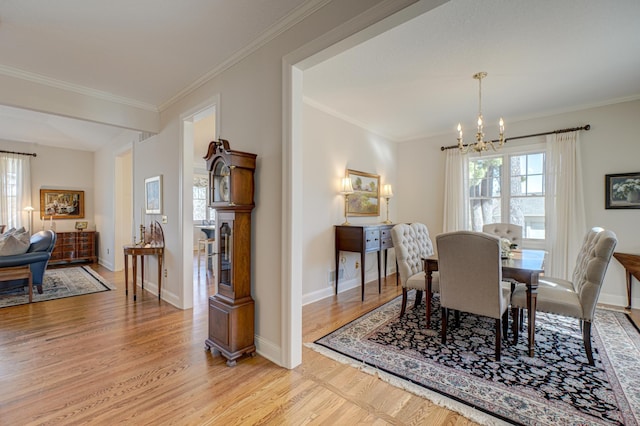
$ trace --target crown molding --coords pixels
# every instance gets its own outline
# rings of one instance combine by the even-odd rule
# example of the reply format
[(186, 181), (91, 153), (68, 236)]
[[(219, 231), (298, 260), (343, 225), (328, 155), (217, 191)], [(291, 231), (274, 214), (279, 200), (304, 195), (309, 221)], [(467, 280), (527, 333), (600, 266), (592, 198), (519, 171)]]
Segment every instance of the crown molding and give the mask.
[(114, 95), (107, 92), (97, 90), (83, 86), (74, 84), (48, 77), (43, 75), (22, 70), (4, 65), (0, 65), (0, 74), (6, 76), (23, 80), (76, 93), (110, 102), (116, 103), (154, 112), (158, 112), (157, 106), (131, 99)]
[(272, 25), (255, 40), (250, 44), (237, 52), (221, 64), (210, 71), (186, 87), (171, 98), (161, 104), (158, 108), (160, 112), (165, 110), (229, 68), (236, 64), (268, 43), (324, 6), (333, 0), (311, 0), (301, 5)]
[(360, 128), (365, 131), (372, 134), (382, 138), (390, 142), (398, 142), (398, 140), (394, 138), (377, 131), (370, 129), (366, 124), (355, 119), (349, 116), (335, 110), (307, 96), (303, 96), (303, 103), (329, 115), (340, 120)]

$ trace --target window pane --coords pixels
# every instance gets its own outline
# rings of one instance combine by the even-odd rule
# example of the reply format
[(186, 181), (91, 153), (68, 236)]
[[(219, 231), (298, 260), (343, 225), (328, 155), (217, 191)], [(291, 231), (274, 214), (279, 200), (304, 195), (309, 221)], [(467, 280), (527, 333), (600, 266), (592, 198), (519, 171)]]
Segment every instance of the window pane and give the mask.
[(510, 223), (517, 224), (523, 226), (523, 230), (524, 238), (537, 239), (545, 239), (545, 210), (544, 197), (512, 197), (510, 204)]
[(544, 153), (538, 153), (536, 154), (529, 154), (527, 161), (528, 162), (527, 167), (527, 174), (542, 174), (544, 171)]
[(487, 159), (475, 159), (469, 161), (469, 194), (470, 200), (469, 221), (470, 219), (469, 228), (475, 231), (481, 231), (484, 224), (497, 222), (501, 222), (501, 199), (502, 193), (501, 189), (502, 157), (496, 157)]

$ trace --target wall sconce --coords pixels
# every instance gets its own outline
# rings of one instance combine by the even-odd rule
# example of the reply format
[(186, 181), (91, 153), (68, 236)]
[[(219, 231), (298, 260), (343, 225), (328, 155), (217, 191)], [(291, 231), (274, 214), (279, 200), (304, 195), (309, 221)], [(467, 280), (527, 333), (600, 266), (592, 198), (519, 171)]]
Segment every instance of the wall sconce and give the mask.
[(389, 199), (393, 197), (392, 186), (389, 184), (387, 184), (383, 186), (382, 190), (381, 195), (386, 201), (386, 219), (384, 222), (385, 224), (389, 224), (393, 223), (389, 220)]
[(341, 189), (340, 193), (345, 196), (345, 209), (344, 207), (345, 222), (341, 225), (351, 225), (348, 221), (348, 201), (349, 195), (354, 193), (351, 180), (349, 177), (344, 177), (341, 182)]
[(33, 233), (33, 220), (32, 218), (34, 209), (32, 206), (28, 206), (23, 209), (28, 212), (29, 226), (29, 235), (32, 235)]

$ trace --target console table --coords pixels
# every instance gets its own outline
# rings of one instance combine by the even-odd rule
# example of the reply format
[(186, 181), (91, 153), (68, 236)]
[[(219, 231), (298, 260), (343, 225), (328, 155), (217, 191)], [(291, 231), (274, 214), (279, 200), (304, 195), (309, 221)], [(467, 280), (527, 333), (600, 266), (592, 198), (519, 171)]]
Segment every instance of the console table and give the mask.
[(144, 256), (149, 255), (156, 255), (158, 258), (158, 297), (160, 300), (161, 292), (161, 288), (162, 266), (164, 247), (150, 247), (134, 245), (125, 245), (123, 248), (124, 252), (125, 272), (125, 295), (128, 296), (128, 256), (132, 256), (133, 266), (133, 300), (136, 301), (136, 292), (137, 284), (136, 286), (137, 272), (137, 257), (141, 257), (141, 286), (144, 290)]
[(138, 244), (132, 244), (123, 246), (125, 268), (125, 295), (128, 296), (128, 256), (131, 256), (133, 261), (133, 300), (136, 301), (137, 259), (138, 255), (141, 259), (141, 286), (144, 290), (144, 256), (150, 255), (154, 255), (158, 257), (158, 299), (161, 300), (161, 287), (162, 269), (164, 250), (164, 237), (162, 228), (158, 222), (156, 220), (150, 225), (149, 230), (145, 230), (143, 242)]
[(622, 265), (625, 268), (627, 289), (628, 303), (627, 309), (631, 309), (632, 299), (632, 277), (634, 277), (640, 281), (640, 254), (633, 254), (614, 252), (613, 255)]
[(391, 228), (395, 225), (383, 224), (374, 224), (372, 225), (339, 225), (335, 227), (335, 250), (336, 280), (335, 293), (338, 294), (339, 270), (339, 252), (343, 251), (356, 252), (360, 253), (361, 263), (361, 297), (364, 301), (365, 276), (366, 266), (365, 261), (366, 257), (366, 253), (377, 252), (378, 270), (378, 280), (379, 294), (381, 290), (380, 252), (384, 249), (384, 271), (385, 277), (387, 270), (387, 249), (393, 248), (393, 243), (391, 237)]

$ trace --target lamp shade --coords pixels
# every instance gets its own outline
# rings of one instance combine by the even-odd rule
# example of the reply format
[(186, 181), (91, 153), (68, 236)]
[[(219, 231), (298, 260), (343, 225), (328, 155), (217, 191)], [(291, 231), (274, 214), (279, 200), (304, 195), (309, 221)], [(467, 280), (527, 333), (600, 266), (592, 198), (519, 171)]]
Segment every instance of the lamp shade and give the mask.
[(341, 184), (341, 188), (340, 193), (343, 194), (352, 194), (354, 191), (352, 185), (351, 179), (348, 177), (346, 177), (342, 179)]
[(393, 197), (392, 187), (391, 184), (385, 184), (382, 188), (381, 196), (384, 198), (389, 198)]

